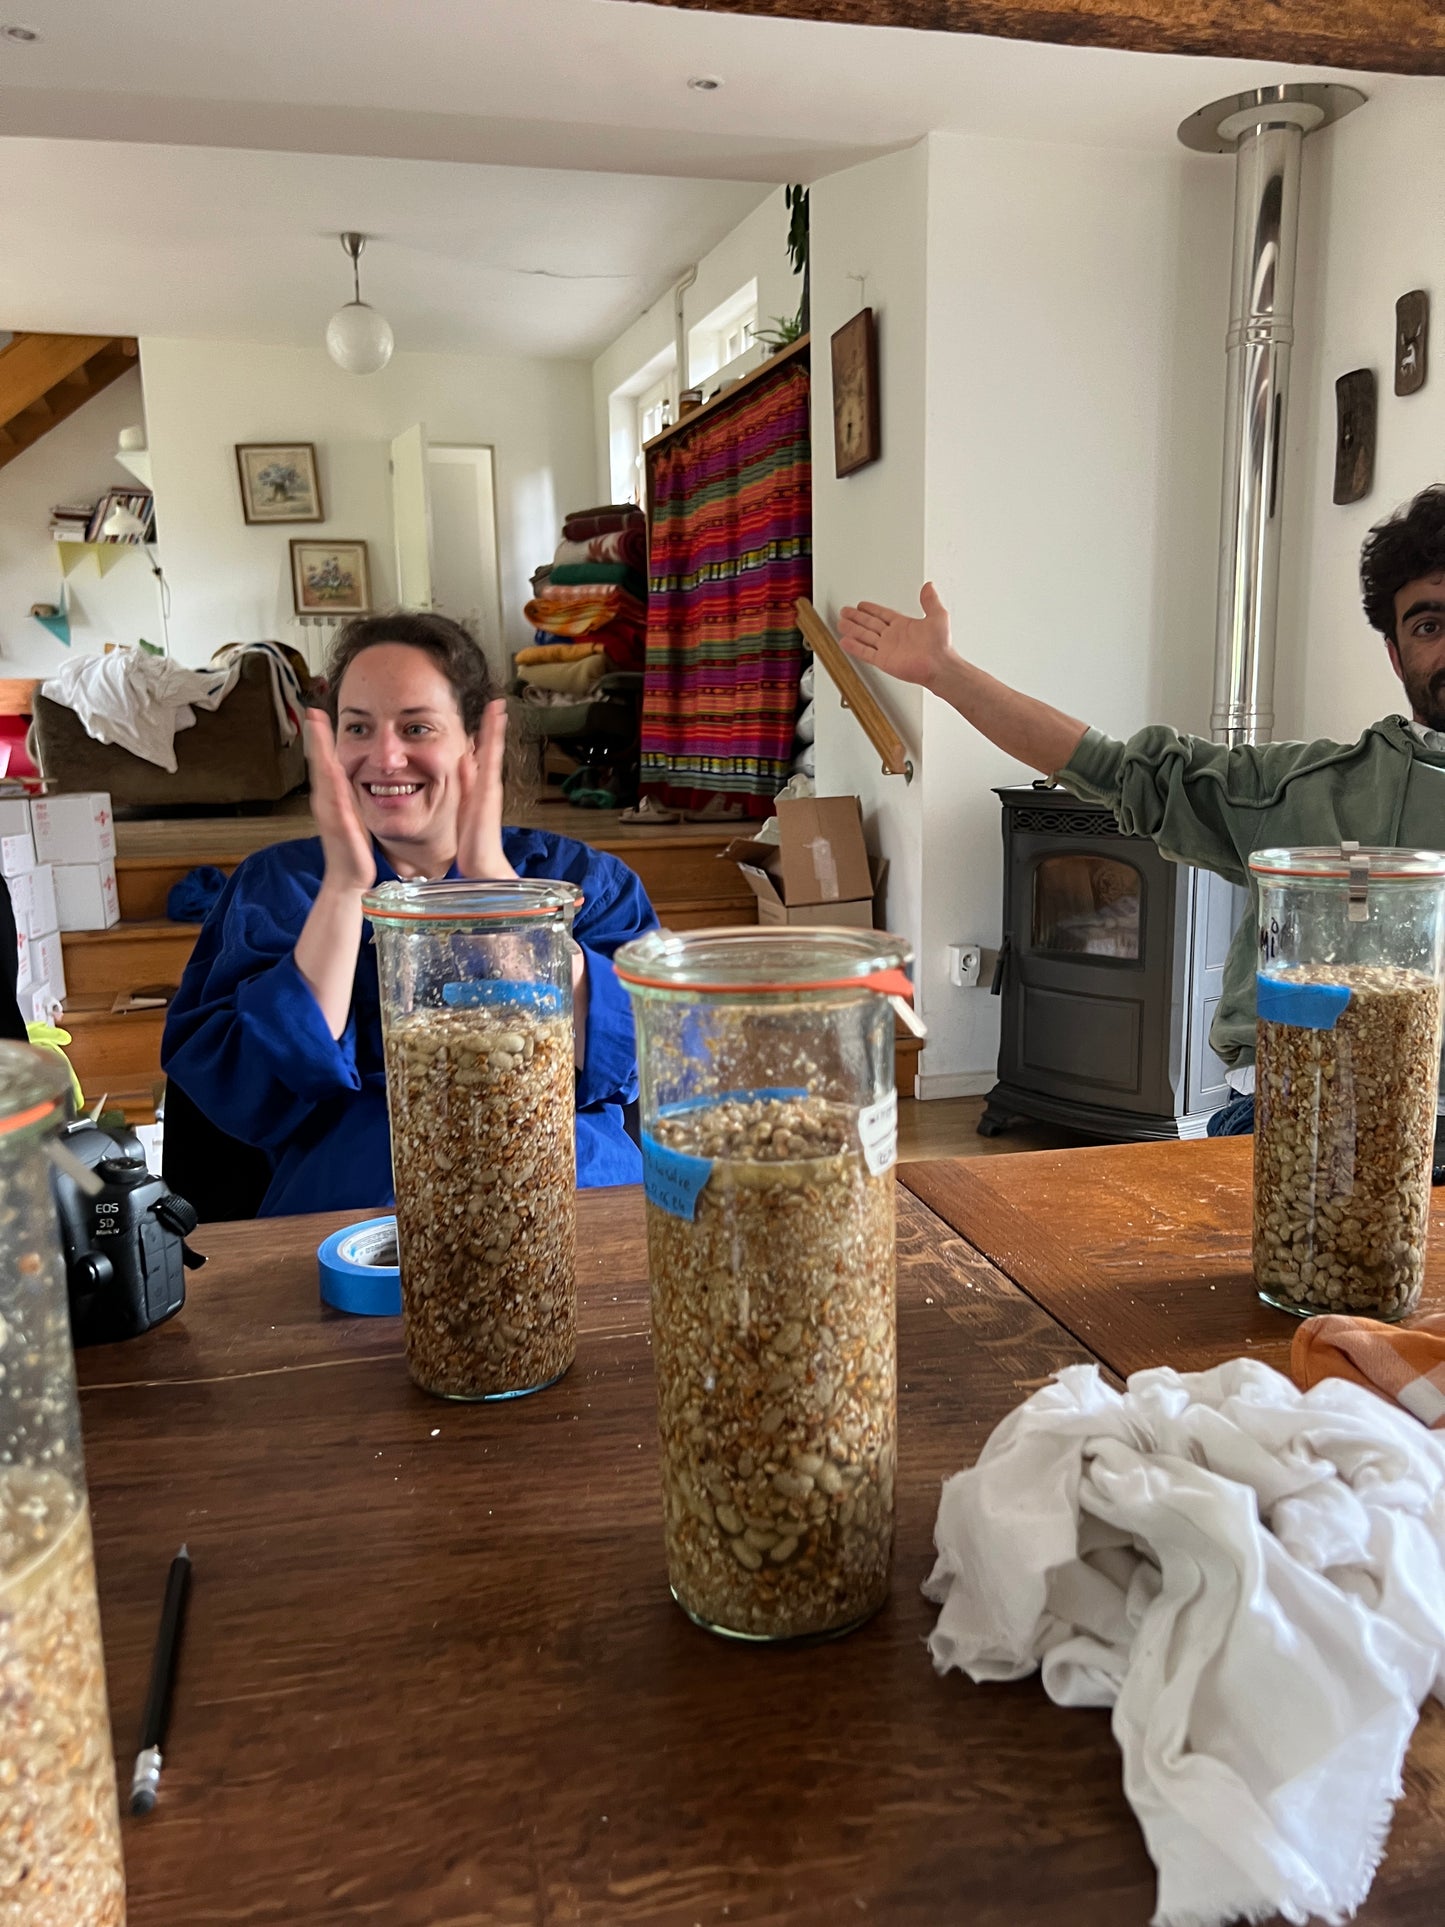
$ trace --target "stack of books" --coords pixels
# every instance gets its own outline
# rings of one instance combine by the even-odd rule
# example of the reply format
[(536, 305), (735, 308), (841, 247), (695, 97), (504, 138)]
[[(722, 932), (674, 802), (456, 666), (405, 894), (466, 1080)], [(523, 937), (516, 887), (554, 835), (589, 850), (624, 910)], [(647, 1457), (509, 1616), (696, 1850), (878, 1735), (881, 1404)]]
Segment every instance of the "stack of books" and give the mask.
[[(151, 491), (134, 488), (115, 488), (106, 492), (95, 506), (91, 514), (85, 539), (92, 542), (111, 541), (146, 543), (154, 540), (154, 499)], [(106, 537), (102, 532), (104, 524), (112, 511), (119, 504), (139, 518), (144, 532), (131, 536)]]
[(80, 505), (58, 505), (52, 509), (50, 529), (53, 540), (60, 542), (84, 542), (87, 538), (87, 534), (94, 512), (94, 504)]

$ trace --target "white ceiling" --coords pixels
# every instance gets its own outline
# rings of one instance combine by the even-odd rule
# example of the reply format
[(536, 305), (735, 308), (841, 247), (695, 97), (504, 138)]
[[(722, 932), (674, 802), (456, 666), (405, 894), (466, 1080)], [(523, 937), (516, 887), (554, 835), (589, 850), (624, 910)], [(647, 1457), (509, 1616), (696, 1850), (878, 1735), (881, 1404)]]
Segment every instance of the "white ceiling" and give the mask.
[[(817, 177), (938, 129), (1166, 151), (1183, 116), (1218, 94), (1307, 71), (678, 10), (611, 0), (334, 0), (0, 0), (0, 17), (39, 29), (38, 45), (0, 44), (0, 324), (310, 342), (348, 288), (336, 230), (353, 226), (378, 236), (363, 263), (363, 293), (388, 314), (403, 348), (592, 356), (780, 181)], [(1379, 77), (1367, 91), (1445, 84)], [(715, 94), (687, 89), (697, 73), (723, 78)]]

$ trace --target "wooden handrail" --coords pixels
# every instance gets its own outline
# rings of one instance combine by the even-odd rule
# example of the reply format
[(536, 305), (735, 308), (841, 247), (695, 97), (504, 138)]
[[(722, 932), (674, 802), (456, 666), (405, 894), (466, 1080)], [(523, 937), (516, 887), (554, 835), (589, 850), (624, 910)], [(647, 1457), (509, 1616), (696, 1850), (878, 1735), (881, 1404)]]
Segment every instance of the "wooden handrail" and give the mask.
[(796, 607), (801, 632), (839, 690), (843, 707), (852, 711), (881, 759), (883, 774), (902, 775), (908, 783), (913, 780), (914, 766), (901, 736), (808, 598), (799, 598)]

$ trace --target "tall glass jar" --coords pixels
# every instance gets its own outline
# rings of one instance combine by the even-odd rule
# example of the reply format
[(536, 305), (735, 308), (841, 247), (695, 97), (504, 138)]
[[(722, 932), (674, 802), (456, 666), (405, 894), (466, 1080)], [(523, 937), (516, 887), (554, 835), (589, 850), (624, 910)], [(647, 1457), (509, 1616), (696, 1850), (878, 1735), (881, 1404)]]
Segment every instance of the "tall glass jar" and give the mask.
[(64, 1121), (69, 1078), (65, 1065), (22, 1044), (0, 1042), (0, 1918), (12, 1927), (124, 1927), (125, 1895), (116, 1786), (65, 1280), (44, 1139)]
[(412, 1379), (432, 1394), (457, 1400), (501, 1400), (537, 1390), (563, 1376), (575, 1354), (575, 1170), (571, 920), (581, 899), (574, 885), (515, 879), (507, 882), (391, 882), (364, 898), (377, 941), (406, 1352)]
[(894, 1174), (897, 1121), (892, 996), (907, 991), (908, 948), (892, 936), (848, 929), (746, 929), (650, 934), (620, 949), (615, 968), (633, 997), (638, 1031), (645, 1186), (668, 1575), (674, 1597), (696, 1622), (716, 1632), (764, 1641), (842, 1633), (864, 1621), (884, 1602), (889, 1586), (894, 1511), (896, 1366)]
[(1423, 1279), (1440, 1066), (1442, 985), (1445, 973), (1445, 853), (1345, 846), (1262, 850), (1249, 859), (1259, 896), (1261, 949), (1257, 986), (1256, 1120), (1253, 1254), (1256, 1283), (1265, 1302), (1298, 1315), (1345, 1311), (1393, 1321), (1416, 1307)]

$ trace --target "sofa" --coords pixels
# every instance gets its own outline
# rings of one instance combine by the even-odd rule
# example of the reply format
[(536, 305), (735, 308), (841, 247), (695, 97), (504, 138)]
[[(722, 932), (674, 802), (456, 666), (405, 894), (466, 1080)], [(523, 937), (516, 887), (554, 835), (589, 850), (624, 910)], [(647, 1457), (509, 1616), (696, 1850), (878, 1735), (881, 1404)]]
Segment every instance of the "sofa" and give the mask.
[(278, 801), (302, 785), (306, 773), (303, 743), (299, 734), (288, 744), (282, 742), (267, 662), (261, 654), (243, 657), (238, 681), (214, 711), (198, 711), (194, 726), (175, 735), (177, 770), (172, 774), (120, 747), (90, 738), (74, 711), (35, 692), (30, 750), (46, 781), (61, 792), (108, 791), (115, 811), (172, 806), (236, 805)]

